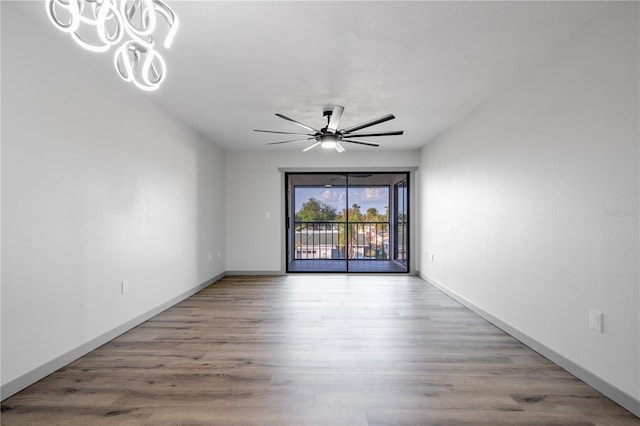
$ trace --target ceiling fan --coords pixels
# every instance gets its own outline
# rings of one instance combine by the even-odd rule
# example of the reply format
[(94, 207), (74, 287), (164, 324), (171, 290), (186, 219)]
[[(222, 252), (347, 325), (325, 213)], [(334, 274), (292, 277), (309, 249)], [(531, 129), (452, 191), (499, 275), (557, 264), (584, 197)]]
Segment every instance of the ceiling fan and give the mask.
[(306, 138), (302, 138), (277, 142), (266, 143), (272, 145), (303, 141), (315, 141), (313, 144), (302, 150), (304, 152), (308, 151), (319, 145), (324, 148), (329, 149), (335, 149), (340, 153), (346, 151), (342, 143), (350, 143), (376, 147), (380, 146), (379, 144), (354, 138), (402, 135), (403, 131), (372, 132), (364, 133), (353, 133), (359, 130), (394, 119), (394, 115), (390, 114), (349, 127), (341, 129), (337, 129), (345, 108), (336, 104), (335, 106), (328, 106), (324, 108), (323, 115), (327, 117), (327, 126), (318, 130), (285, 116), (281, 114), (274, 114), (281, 118), (294, 123), (308, 131), (308, 133), (284, 132), (280, 131), (260, 130), (253, 130), (259, 132), (306, 136)]

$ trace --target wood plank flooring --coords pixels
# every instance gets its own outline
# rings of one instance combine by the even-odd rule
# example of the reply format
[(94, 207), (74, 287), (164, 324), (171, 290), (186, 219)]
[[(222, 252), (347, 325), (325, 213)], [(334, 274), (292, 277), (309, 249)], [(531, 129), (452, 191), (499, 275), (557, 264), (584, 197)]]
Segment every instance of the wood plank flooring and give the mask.
[(3, 425), (127, 425), (515, 425), (640, 425), (640, 420), (593, 389), (490, 324), (417, 277), (401, 276), (292, 275), (261, 277), (229, 276), (1, 403)]

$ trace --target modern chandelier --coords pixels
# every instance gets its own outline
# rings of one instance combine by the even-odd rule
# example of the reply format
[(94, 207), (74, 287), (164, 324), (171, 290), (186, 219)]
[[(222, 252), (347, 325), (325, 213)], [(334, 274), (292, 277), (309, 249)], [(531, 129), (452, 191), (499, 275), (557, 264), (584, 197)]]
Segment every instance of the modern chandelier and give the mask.
[(92, 52), (106, 52), (115, 46), (114, 63), (117, 72), (122, 79), (133, 84), (143, 90), (152, 91), (157, 89), (166, 77), (166, 63), (156, 48), (156, 38), (163, 39), (162, 45), (167, 49), (171, 46), (179, 25), (178, 16), (161, 0), (46, 0), (46, 10), (51, 21), (58, 29), (70, 34), (77, 44)]

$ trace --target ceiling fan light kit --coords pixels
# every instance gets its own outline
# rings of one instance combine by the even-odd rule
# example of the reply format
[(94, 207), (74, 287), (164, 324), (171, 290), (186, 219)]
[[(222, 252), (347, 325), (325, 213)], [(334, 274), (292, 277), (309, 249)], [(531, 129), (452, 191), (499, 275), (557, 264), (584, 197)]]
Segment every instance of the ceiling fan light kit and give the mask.
[(325, 149), (335, 149), (339, 154), (346, 150), (342, 144), (343, 142), (374, 147), (379, 147), (379, 144), (355, 138), (366, 137), (372, 137), (402, 135), (403, 130), (382, 132), (352, 133), (360, 130), (369, 127), (391, 120), (396, 117), (392, 114), (387, 114), (381, 117), (361, 123), (360, 124), (339, 130), (338, 127), (344, 110), (344, 106), (336, 105), (332, 107), (325, 107), (323, 114), (327, 119), (327, 126), (319, 130), (278, 113), (274, 115), (291, 122), (299, 126), (312, 133), (303, 133), (265, 130), (253, 129), (257, 132), (306, 136), (306, 138), (301, 138), (276, 142), (267, 143), (267, 145), (273, 145), (304, 141), (316, 141), (311, 145), (301, 150), (304, 152), (308, 151), (319, 145)]
[(332, 134), (326, 134), (328, 135), (324, 135), (320, 136), (321, 146), (323, 148), (328, 149), (332, 149), (336, 148), (338, 139), (336, 135)]

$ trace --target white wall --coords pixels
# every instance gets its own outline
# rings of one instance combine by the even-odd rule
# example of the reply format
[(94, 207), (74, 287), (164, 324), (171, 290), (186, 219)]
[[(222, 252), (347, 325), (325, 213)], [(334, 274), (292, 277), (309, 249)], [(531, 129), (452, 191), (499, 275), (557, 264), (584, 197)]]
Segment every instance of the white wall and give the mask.
[(373, 171), (392, 169), (404, 171), (417, 167), (420, 155), (415, 151), (400, 151), (350, 150), (340, 154), (334, 151), (317, 149), (305, 153), (297, 151), (239, 151), (227, 153), (226, 193), (227, 217), (227, 256), (226, 267), (227, 271), (282, 272), (285, 247), (284, 232), (284, 182), (280, 168), (298, 171), (339, 170), (363, 170)]
[[(633, 399), (640, 400), (639, 235), (639, 83), (638, 3), (616, 4), (612, 11), (598, 18), (450, 130), (425, 146), (421, 152), (420, 212), (421, 273), (425, 277), (562, 356)], [(588, 310), (592, 307), (604, 313), (604, 334), (588, 328)]]
[[(208, 261), (208, 253), (224, 248), (224, 152), (164, 112), (137, 89), (119, 80), (113, 69), (96, 60), (52, 27), (38, 28), (7, 3), (2, 1), (2, 386), (25, 377), (53, 360), (190, 291), (225, 271), (223, 259)], [(129, 280), (129, 294), (121, 294), (121, 280)]]

